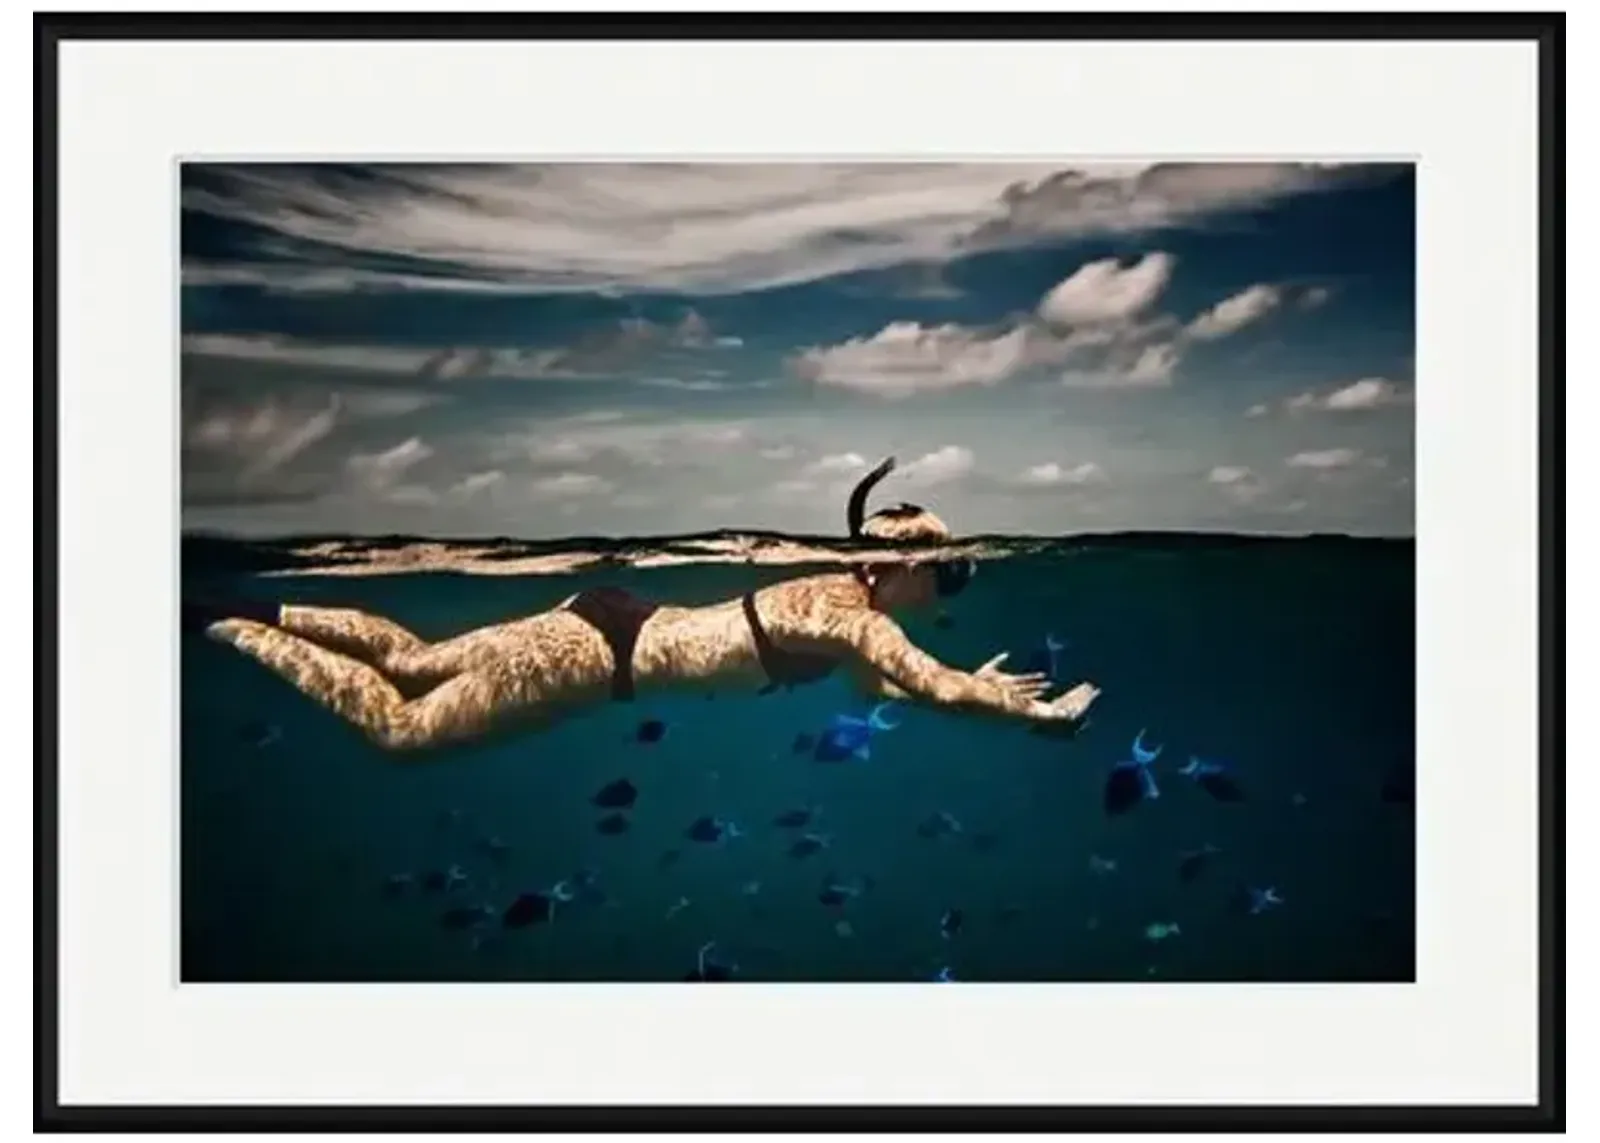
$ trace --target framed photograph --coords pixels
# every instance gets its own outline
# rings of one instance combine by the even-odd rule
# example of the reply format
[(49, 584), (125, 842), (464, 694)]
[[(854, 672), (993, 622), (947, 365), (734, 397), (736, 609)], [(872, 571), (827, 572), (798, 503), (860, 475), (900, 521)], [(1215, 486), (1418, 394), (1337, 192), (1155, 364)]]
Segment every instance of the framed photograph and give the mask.
[(39, 613), (37, 1126), (47, 1129), (1292, 1129), (1562, 1127), (1560, 597), (1561, 17), (1011, 16), (254, 17), (38, 16)]

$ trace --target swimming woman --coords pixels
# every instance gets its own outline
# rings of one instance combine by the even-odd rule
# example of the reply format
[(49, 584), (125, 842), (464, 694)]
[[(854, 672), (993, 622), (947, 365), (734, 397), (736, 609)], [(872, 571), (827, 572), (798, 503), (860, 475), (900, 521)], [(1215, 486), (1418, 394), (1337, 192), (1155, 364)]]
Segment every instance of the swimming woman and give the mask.
[[(184, 622), (256, 659), (387, 750), (409, 753), (547, 725), (561, 716), (603, 701), (676, 688), (749, 689), (759, 693), (822, 679), (842, 668), (867, 696), (1072, 729), (1100, 692), (1086, 681), (1049, 700), (1046, 674), (1002, 672), (1003, 653), (971, 672), (949, 667), (914, 645), (891, 616), (936, 606), (962, 592), (977, 568), (970, 559), (908, 560), (783, 581), (720, 603), (695, 608), (657, 604), (615, 587), (580, 591), (549, 611), (429, 643), (392, 621), (357, 610), (289, 604), (184, 604)], [(905, 503), (864, 516), (867, 494), (895, 465), (890, 457), (856, 486), (849, 503), (850, 533), (900, 544), (938, 544), (950, 541), (952, 533), (933, 512)]]

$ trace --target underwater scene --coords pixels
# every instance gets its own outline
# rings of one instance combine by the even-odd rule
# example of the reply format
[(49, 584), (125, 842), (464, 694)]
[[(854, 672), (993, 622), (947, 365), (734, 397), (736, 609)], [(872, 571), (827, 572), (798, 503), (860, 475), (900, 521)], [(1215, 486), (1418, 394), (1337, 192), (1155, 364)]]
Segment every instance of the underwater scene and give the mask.
[[(1412, 981), (1415, 972), (1414, 551), (1413, 540), (1168, 534), (1034, 539), (982, 564), (970, 587), (936, 614), (903, 624), (914, 643), (966, 671), (1007, 651), (1007, 669), (1048, 672), (1057, 692), (1085, 679), (1103, 690), (1075, 737), (1041, 737), (1025, 725), (898, 702), (872, 703), (835, 678), (763, 695), (695, 693), (607, 702), (542, 731), (416, 755), (386, 753), (252, 659), (188, 631), (181, 645), (181, 971), (184, 982), (524, 981), (672, 982)], [(434, 640), (544, 610), (586, 587), (617, 585), (655, 601), (702, 605), (827, 567), (605, 559), (559, 574), (466, 574), (449, 570), (328, 575), (269, 545), (184, 537), (183, 593), (360, 608)]]

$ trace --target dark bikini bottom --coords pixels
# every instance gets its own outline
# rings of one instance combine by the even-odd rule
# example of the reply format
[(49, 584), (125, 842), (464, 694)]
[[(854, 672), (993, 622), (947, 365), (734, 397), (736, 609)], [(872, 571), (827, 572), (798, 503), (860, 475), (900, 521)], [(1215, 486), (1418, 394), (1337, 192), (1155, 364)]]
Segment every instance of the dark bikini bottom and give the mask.
[(594, 627), (607, 642), (615, 663), (612, 681), (613, 697), (618, 700), (631, 700), (635, 694), (632, 660), (640, 629), (648, 618), (659, 609), (659, 605), (636, 596), (623, 588), (599, 587), (580, 592), (568, 605), (568, 609)]

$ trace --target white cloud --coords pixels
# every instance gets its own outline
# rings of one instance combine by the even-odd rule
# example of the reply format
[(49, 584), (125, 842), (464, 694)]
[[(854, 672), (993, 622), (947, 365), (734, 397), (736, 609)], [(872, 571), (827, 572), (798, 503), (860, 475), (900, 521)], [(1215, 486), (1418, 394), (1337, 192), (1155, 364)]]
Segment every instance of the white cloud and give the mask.
[(1115, 257), (1087, 263), (1050, 290), (1037, 305), (1038, 316), (1048, 323), (1060, 326), (1074, 326), (1124, 322), (1143, 312), (1159, 297), (1170, 281), (1176, 261), (1170, 254), (1155, 251), (1125, 268)]
[(780, 445), (759, 449), (759, 455), (764, 459), (775, 461), (782, 461), (792, 459), (796, 454), (796, 449), (792, 446)]
[(1264, 317), (1280, 305), (1283, 293), (1278, 287), (1265, 284), (1256, 284), (1220, 302), (1194, 319), (1185, 330), (1188, 336), (1202, 340), (1213, 340), (1225, 337)]
[(434, 455), (434, 449), (415, 436), (383, 452), (374, 454), (357, 454), (350, 457), (347, 463), (348, 468), (361, 484), (374, 491), (392, 490), (407, 471)]
[(450, 489), (452, 495), (461, 498), (469, 498), (479, 493), (502, 483), (506, 477), (502, 470), (490, 470), (467, 475)]
[(867, 466), (867, 459), (856, 453), (850, 453), (826, 455), (808, 465), (805, 470), (808, 475), (833, 475), (850, 474)]
[(416, 485), (397, 485), (384, 491), (384, 499), (393, 504), (418, 507), (427, 507), (436, 505), (439, 501), (438, 495), (426, 486)]
[(896, 475), (916, 486), (923, 487), (947, 483), (960, 479), (973, 471), (975, 460), (972, 450), (959, 446), (948, 445), (924, 455), (897, 470)]
[(1318, 308), (1327, 302), (1331, 297), (1331, 292), (1327, 287), (1316, 286), (1308, 288), (1300, 297), (1299, 306), (1306, 311)]
[(595, 495), (612, 490), (611, 482), (592, 474), (575, 472), (564, 472), (553, 476), (538, 479), (532, 482), (531, 490), (535, 496), (546, 498), (564, 498)]
[(1083, 462), (1069, 468), (1064, 468), (1056, 462), (1048, 462), (1027, 468), (1018, 478), (1019, 483), (1030, 486), (1043, 487), (1062, 485), (1079, 485), (1105, 482), (1107, 478), (1102, 468), (1093, 462)]
[(1205, 477), (1208, 483), (1215, 486), (1230, 499), (1241, 505), (1253, 504), (1264, 494), (1265, 490), (1256, 473), (1247, 466), (1222, 465), (1211, 468)]
[(963, 252), (1048, 236), (1134, 231), (1315, 188), (1337, 174), (1324, 168), (1293, 164), (1110, 164), (1075, 170), (1002, 163), (645, 163), (374, 167), (357, 176), (285, 166), (203, 167), (185, 183), (184, 208), (241, 221), (268, 231), (280, 256), (326, 249), (413, 262), (428, 273), (363, 270), (348, 267), (214, 264), (184, 268), (187, 283), (231, 281), (312, 290), (441, 288), (584, 291), (608, 288), (712, 293), (773, 286), (912, 261), (937, 262)]
[(241, 462), (237, 479), (247, 483), (276, 471), (317, 442), (329, 436), (339, 421), (344, 406), (336, 393), (326, 407), (312, 411), (298, 410), (270, 401), (253, 407), (241, 408), (214, 408), (196, 418), (186, 429), (184, 436), (186, 447)]
[(1328, 395), (1322, 404), (1328, 411), (1351, 411), (1375, 408), (1395, 403), (1400, 399), (1399, 391), (1393, 383), (1381, 378), (1363, 378)]
[(1360, 459), (1361, 455), (1358, 450), (1343, 447), (1321, 450), (1303, 451), (1288, 458), (1285, 463), (1291, 467), (1318, 470), (1329, 470), (1350, 467)]
[(1256, 404), (1246, 410), (1245, 416), (1249, 418), (1260, 418), (1268, 415), (1270, 411), (1266, 404)]
[(1179, 360), (1178, 352), (1172, 344), (1145, 347), (1125, 374), (1127, 383), (1137, 386), (1146, 385), (1164, 385), (1169, 382)]
[(1307, 391), (1285, 400), (1285, 408), (1292, 413), (1317, 412), (1363, 412), (1408, 403), (1410, 398), (1395, 383), (1381, 377), (1366, 377), (1358, 380), (1323, 396)]
[(1171, 342), (1146, 346), (1121, 346), (1097, 369), (1070, 369), (1062, 374), (1061, 383), (1069, 387), (1095, 389), (1150, 389), (1164, 387), (1170, 383), (1181, 358), (1177, 346)]
[(1003, 333), (987, 333), (955, 325), (925, 327), (915, 322), (894, 322), (869, 338), (855, 338), (832, 347), (814, 347), (799, 354), (790, 364), (799, 377), (817, 383), (893, 399), (928, 390), (947, 390), (969, 385), (991, 386), (1008, 378), (1035, 361), (1030, 355), (1034, 337), (1022, 326)]

